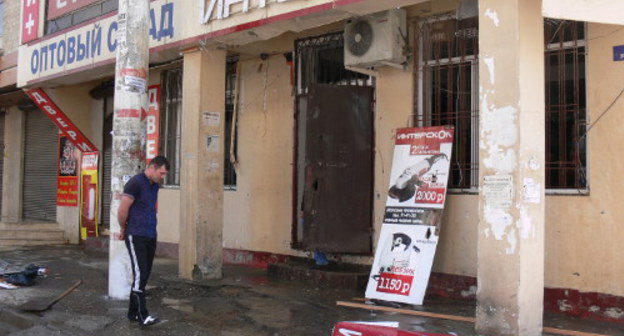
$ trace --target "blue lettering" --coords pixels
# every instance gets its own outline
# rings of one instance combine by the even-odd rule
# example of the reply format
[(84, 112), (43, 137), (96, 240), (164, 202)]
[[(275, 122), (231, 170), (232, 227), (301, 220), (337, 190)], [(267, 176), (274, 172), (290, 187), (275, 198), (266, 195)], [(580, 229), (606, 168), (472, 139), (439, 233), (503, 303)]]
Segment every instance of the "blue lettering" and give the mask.
[(97, 52), (98, 57), (101, 53), (101, 34), (102, 30), (99, 24), (95, 24), (94, 28), (93, 28), (91, 36), (92, 36), (91, 47), (91, 57), (93, 58), (96, 54)]
[(31, 57), (31, 72), (32, 74), (36, 74), (39, 68), (39, 54), (38, 50), (35, 49), (32, 54)]
[(155, 12), (153, 8), (151, 9), (150, 10), (150, 22), (149, 35), (155, 40), (160, 40), (158, 36), (156, 25)]
[(67, 39), (67, 63), (68, 65), (74, 63), (74, 62), (76, 58), (76, 41), (75, 37), (72, 36)]
[(107, 44), (109, 52), (113, 52), (116, 50), (117, 44), (117, 40), (115, 36), (114, 37), (114, 32), (116, 32), (118, 28), (118, 26), (117, 22), (112, 22), (112, 23), (109, 27), (107, 37)]
[(158, 38), (159, 42), (163, 37), (168, 37), (173, 38), (174, 34), (173, 19), (173, 3), (167, 3), (161, 7), (161, 15), (160, 28)]
[(66, 42), (65, 40), (61, 40), (60, 42), (59, 40), (57, 51), (57, 63), (59, 67), (61, 67), (65, 64), (66, 52)]
[(40, 48), (41, 64), (41, 71), (46, 71), (48, 68), (48, 46), (44, 46)]
[(55, 64), (54, 58), (55, 54), (54, 51), (56, 50), (57, 46), (57, 44), (55, 43), (51, 43), (48, 48), (49, 48), (50, 56), (50, 68), (53, 69)]

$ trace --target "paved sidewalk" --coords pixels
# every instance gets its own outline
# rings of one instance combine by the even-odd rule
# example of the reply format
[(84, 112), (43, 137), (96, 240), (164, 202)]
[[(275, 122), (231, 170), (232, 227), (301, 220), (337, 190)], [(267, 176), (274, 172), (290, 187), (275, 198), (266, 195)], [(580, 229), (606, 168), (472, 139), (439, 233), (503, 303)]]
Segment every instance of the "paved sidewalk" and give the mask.
[[(329, 336), (334, 323), (341, 321), (400, 321), (401, 329), (470, 336), (475, 335), (472, 324), (338, 307), (335, 300), (349, 300), (357, 294), (346, 291), (318, 288), (304, 284), (274, 281), (267, 279), (265, 270), (228, 266), (224, 268), (224, 279), (203, 284), (194, 284), (177, 279), (177, 260), (156, 259), (148, 293), (148, 303), (151, 313), (162, 318), (165, 322), (145, 330), (124, 318), (128, 302), (108, 300), (107, 295), (107, 254), (86, 252), (79, 247), (58, 247), (38, 247), (8, 250), (0, 250), (0, 258), (14, 265), (33, 263), (49, 266), (50, 274), (47, 278), (39, 278), (35, 286), (13, 290), (0, 290), (0, 336), (11, 335), (169, 335), (268, 336), (280, 335)], [(590, 321), (581, 321), (563, 317), (547, 315), (547, 326), (593, 332), (610, 335), (624, 335), (624, 325)], [(78, 279), (83, 279), (83, 284), (75, 291), (42, 314), (20, 313), (14, 308), (29, 299), (39, 296), (57, 296)], [(474, 314), (474, 303), (433, 298), (427, 298), (425, 309), (440, 313), (470, 316)]]

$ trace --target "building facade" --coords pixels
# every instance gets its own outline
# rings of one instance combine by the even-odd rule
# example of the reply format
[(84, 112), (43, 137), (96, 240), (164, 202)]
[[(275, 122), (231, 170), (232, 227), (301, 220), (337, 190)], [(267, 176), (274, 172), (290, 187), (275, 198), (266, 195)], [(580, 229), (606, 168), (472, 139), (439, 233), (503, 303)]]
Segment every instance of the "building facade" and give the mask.
[[(148, 150), (168, 156), (173, 165), (159, 199), (159, 239), (161, 252), (180, 259), (180, 276), (187, 278), (209, 273), (217, 260), (258, 265), (290, 256), (307, 257), (314, 248), (324, 250), (337, 260), (370, 265), (383, 216), (396, 128), (416, 126), (454, 125), (456, 132), (450, 184), (431, 286), (436, 292), (457, 297), (484, 299), (515, 291), (493, 285), (502, 273), (525, 296), (536, 288), (523, 286), (531, 278), (543, 279), (546, 309), (624, 322), (624, 264), (619, 261), (619, 241), (624, 235), (618, 179), (621, 157), (617, 154), (618, 126), (623, 65), (620, 46), (624, 32), (617, 23), (572, 15), (541, 1), (492, 1), (416, 0), (166, 1), (151, 1), (149, 100), (158, 117), (149, 121)], [(22, 0), (21, 15), (4, 13), (7, 21), (20, 17), (20, 41), (4, 40), (5, 46), (18, 45), (16, 87), (41, 88), (98, 150), (97, 235), (108, 236), (114, 60), (117, 44), (116, 1), (87, 0), (80, 2)], [(18, 148), (24, 161), (4, 160), (4, 170), (19, 171), (9, 184), (4, 178), (3, 193), (23, 193), (18, 200), (3, 197), (2, 221), (49, 220), (58, 223), (70, 243), (80, 242), (81, 204), (58, 206), (56, 161), (62, 156), (53, 124), (42, 114), (21, 113), (20, 126), (5, 124), (5, 133), (26, 140)], [(398, 61), (348, 67), (345, 52), (359, 53), (351, 38), (342, 34), (349, 22), (367, 18), (381, 25), (393, 12), (405, 19), (383, 37), (400, 46)], [(513, 193), (508, 208), (494, 208), (483, 187), (489, 175), (510, 176)], [(529, 303), (511, 303), (521, 315), (533, 305)], [(391, 48), (372, 38), (373, 48)], [(365, 28), (356, 41), (368, 36)]]

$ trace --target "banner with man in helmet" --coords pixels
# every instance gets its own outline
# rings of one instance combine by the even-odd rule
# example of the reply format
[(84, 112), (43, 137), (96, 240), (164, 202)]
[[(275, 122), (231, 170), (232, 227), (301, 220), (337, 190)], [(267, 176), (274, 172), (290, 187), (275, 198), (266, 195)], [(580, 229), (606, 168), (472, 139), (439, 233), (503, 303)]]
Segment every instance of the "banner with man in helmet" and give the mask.
[(384, 220), (366, 292), (368, 298), (422, 305), (438, 241), (440, 221), (446, 197), (454, 132), (453, 127), (447, 126), (408, 128), (397, 130), (394, 154)]

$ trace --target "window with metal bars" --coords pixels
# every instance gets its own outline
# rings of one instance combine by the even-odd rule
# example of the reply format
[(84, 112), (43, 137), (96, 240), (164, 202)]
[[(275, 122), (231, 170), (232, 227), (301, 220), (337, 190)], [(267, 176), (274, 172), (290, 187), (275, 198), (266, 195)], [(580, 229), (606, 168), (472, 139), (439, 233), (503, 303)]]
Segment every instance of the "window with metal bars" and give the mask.
[[(478, 21), (474, 20), (456, 20), (453, 15), (422, 21), (419, 28), (421, 54), (417, 75), (423, 87), (419, 95), (421, 104), (414, 123), (419, 126), (455, 125), (455, 138), (449, 186), (460, 191), (476, 192), (478, 187), (478, 121)], [(546, 185), (549, 190), (574, 189), (586, 189), (588, 184), (586, 176), (586, 131), (585, 24), (580, 22), (546, 19), (544, 29), (545, 36), (546, 132)]]
[[(236, 157), (237, 149), (237, 133), (238, 125), (237, 118), (234, 118), (234, 111), (236, 102), (237, 90), (237, 77), (238, 57), (229, 57), (226, 66), (225, 112), (224, 161), (224, 189), (229, 190), (236, 190), (237, 180), (237, 176), (233, 161), (232, 160)], [(234, 141), (232, 144), (232, 137), (234, 137)], [(234, 153), (234, 157), (230, 155)]]
[(585, 65), (586, 57), (585, 26), (584, 22), (546, 19), (544, 27), (545, 49), (546, 115), (546, 187), (552, 189), (573, 189), (582, 190), (587, 188), (588, 184), (586, 172), (587, 162), (587, 154), (585, 133), (587, 124), (586, 113), (586, 86)]
[(162, 78), (162, 104), (160, 144), (161, 147), (159, 152), (166, 156), (170, 163), (170, 168), (169, 172), (165, 178), (163, 184), (167, 186), (179, 186), (180, 182), (180, 164), (181, 142), (182, 92), (182, 83), (183, 73), (182, 68), (176, 68), (163, 71)]
[(421, 22), (419, 28), (421, 55), (418, 75), (423, 85), (421, 99), (423, 112), (416, 115), (415, 122), (416, 126), (432, 126), (451, 125), (455, 127), (455, 135), (449, 184), (451, 188), (475, 192), (478, 184), (478, 58), (477, 20), (472, 19), (459, 21), (448, 17), (442, 17)]
[(307, 94), (309, 84), (318, 84), (351, 85), (358, 86), (373, 86), (373, 78), (367, 75), (345, 69), (344, 62), (344, 40), (342, 31), (318, 36), (300, 39), (295, 42), (295, 61), (297, 89), (297, 95), (303, 95)]

